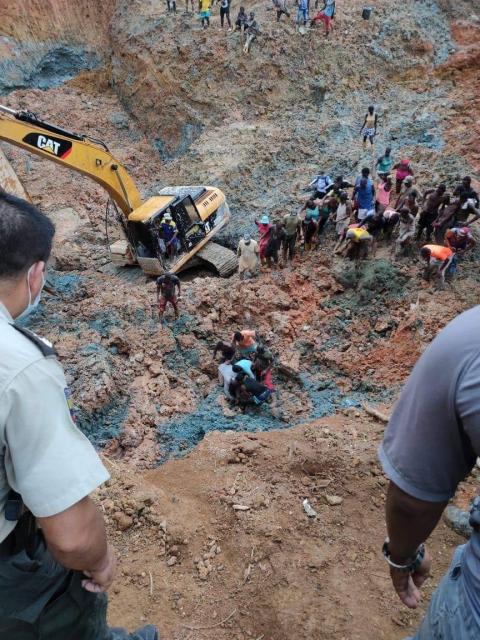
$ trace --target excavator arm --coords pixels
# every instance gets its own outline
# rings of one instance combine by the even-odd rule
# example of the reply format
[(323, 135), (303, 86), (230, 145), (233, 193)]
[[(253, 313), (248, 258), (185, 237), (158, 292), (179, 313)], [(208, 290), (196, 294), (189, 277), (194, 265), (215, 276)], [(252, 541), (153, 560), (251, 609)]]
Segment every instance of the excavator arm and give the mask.
[(18, 111), (0, 105), (0, 139), (83, 174), (95, 181), (103, 187), (127, 217), (134, 210), (142, 205), (141, 197), (132, 179), (123, 166), (112, 155), (103, 143), (70, 132), (40, 120), (32, 112)]

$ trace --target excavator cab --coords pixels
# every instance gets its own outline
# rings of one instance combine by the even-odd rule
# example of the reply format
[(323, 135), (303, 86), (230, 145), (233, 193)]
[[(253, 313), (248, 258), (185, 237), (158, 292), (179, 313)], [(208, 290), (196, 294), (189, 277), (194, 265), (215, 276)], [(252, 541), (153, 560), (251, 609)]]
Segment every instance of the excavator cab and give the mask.
[[(204, 245), (228, 220), (229, 213), (224, 194), (217, 188), (198, 186), (188, 187), (165, 187), (158, 196), (154, 196), (128, 215), (126, 229), (129, 242), (136, 255), (136, 260), (143, 270), (150, 275), (159, 275), (165, 271), (180, 272), (188, 262), (191, 267), (191, 257), (197, 253), (196, 249), (200, 244)], [(165, 234), (164, 226), (167, 220), (173, 223), (176, 234), (175, 251), (174, 255), (167, 255)], [(112, 261), (118, 264), (125, 264), (128, 257), (125, 253), (128, 244), (123, 241), (119, 241), (111, 246)]]

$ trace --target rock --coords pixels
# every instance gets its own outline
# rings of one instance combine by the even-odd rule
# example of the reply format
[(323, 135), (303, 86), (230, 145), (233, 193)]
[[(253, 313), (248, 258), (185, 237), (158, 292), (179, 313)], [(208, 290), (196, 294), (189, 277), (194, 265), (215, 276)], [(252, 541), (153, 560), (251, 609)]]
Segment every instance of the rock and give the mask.
[(386, 320), (379, 319), (376, 323), (374, 327), (374, 330), (378, 333), (384, 333), (388, 331), (391, 327), (391, 324)]
[(103, 506), (106, 512), (110, 512), (114, 510), (115, 506), (115, 505), (113, 501), (114, 500), (108, 499), (102, 502)]
[(248, 456), (252, 455), (260, 448), (260, 444), (255, 441), (247, 441), (238, 446), (233, 449), (238, 455), (243, 454)]
[(325, 488), (330, 485), (332, 481), (329, 479), (318, 479), (316, 482), (317, 489), (318, 488)]
[(167, 561), (167, 566), (171, 567), (175, 565), (177, 562), (177, 557), (175, 556), (170, 556)]
[(152, 375), (153, 378), (156, 378), (162, 373), (163, 369), (162, 365), (158, 362), (153, 362), (148, 368), (148, 369)]
[(309, 518), (314, 518), (317, 516), (317, 512), (315, 510), (310, 504), (308, 500), (309, 499), (305, 499), (302, 504), (303, 508), (305, 512)]
[(325, 498), (327, 502), (330, 506), (337, 506), (343, 503), (343, 498), (339, 496), (335, 495), (331, 495), (327, 494)]
[(235, 511), (246, 511), (250, 509), (250, 506), (237, 504), (233, 504), (232, 506)]
[(280, 356), (279, 361), (277, 366), (279, 371), (288, 377), (294, 378), (298, 378), (300, 371), (300, 354), (298, 350), (287, 350)]
[(468, 539), (473, 534), (473, 530), (469, 523), (469, 519), (470, 515), (469, 512), (463, 511), (457, 507), (450, 504), (445, 510), (443, 516), (445, 523), (458, 534)]
[(113, 514), (113, 518), (117, 524), (117, 528), (121, 531), (124, 531), (130, 528), (133, 524), (133, 518), (124, 513), (119, 511)]

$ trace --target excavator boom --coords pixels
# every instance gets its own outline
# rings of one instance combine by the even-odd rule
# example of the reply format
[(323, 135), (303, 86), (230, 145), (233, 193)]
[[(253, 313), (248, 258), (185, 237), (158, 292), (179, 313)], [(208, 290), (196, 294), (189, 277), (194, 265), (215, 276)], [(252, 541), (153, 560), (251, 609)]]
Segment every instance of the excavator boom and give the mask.
[[(165, 187), (156, 195), (143, 202), (133, 181), (122, 164), (118, 162), (101, 141), (71, 132), (39, 119), (35, 114), (28, 111), (19, 111), (0, 105), (0, 139), (87, 176), (103, 187), (124, 214), (124, 220), (120, 220), (123, 237), (109, 245), (112, 262), (119, 266), (138, 264), (148, 275), (159, 275), (167, 269), (173, 272), (179, 272), (199, 260), (214, 267), (220, 275), (227, 276), (235, 270), (237, 262), (234, 252), (209, 242), (228, 222), (230, 215), (225, 196), (218, 188), (205, 186)], [(21, 185), (7, 161), (0, 156), (0, 184), (12, 191), (18, 192)], [(175, 234), (173, 239), (166, 235), (172, 232), (168, 220), (175, 226)], [(175, 249), (174, 254), (168, 253), (167, 244)]]
[(34, 115), (27, 112), (19, 112), (0, 105), (0, 139), (83, 174), (94, 180), (105, 189), (127, 217), (134, 210), (141, 206), (142, 202), (139, 192), (126, 170), (112, 155), (106, 147), (102, 148), (98, 142), (64, 130), (39, 120)]

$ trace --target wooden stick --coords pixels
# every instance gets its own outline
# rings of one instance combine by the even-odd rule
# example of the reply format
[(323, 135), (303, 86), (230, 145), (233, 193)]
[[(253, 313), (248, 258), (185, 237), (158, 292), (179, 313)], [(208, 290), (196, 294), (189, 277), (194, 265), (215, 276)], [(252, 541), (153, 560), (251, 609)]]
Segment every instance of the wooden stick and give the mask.
[(152, 575), (150, 571), (148, 571), (150, 582), (150, 597), (153, 597), (153, 579)]
[(372, 407), (366, 403), (363, 403), (362, 405), (365, 411), (369, 414), (377, 419), (382, 422), (387, 423), (390, 421), (390, 416), (387, 415)]

